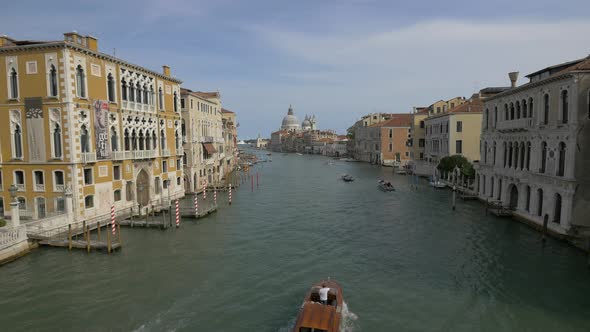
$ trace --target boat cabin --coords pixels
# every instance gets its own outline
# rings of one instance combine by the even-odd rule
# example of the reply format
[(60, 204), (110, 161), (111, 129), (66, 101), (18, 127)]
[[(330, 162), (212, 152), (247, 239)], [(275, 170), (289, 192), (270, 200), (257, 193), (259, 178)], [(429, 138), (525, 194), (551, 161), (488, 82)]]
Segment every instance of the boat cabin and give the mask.
[[(338, 302), (337, 299), (337, 290), (332, 288), (328, 291), (328, 298), (327, 305), (330, 305), (336, 307)], [(321, 287), (313, 287), (311, 290), (310, 294), (309, 301), (313, 302), (317, 302), (320, 303), (320, 298), (319, 291)]]

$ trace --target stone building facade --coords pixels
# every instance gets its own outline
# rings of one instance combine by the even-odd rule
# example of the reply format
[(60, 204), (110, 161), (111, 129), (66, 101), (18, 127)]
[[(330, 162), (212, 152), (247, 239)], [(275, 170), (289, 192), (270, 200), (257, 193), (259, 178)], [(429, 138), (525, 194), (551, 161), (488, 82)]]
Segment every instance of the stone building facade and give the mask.
[(590, 57), (549, 67), (528, 75), (529, 82), (489, 98), (485, 102), (482, 123), (481, 146), (481, 159), (477, 177), (479, 197), (485, 200), (495, 200), (512, 210), (516, 216), (559, 234), (575, 234), (580, 230), (590, 226), (590, 176), (588, 172), (590, 166), (590, 82)]
[(71, 208), (74, 220), (109, 214), (111, 205), (118, 209), (158, 206), (167, 200), (183, 196), (180, 135), (180, 81), (170, 76), (170, 67), (164, 66), (162, 72), (156, 72), (101, 52), (96, 38), (72, 32), (64, 34), (64, 41), (22, 41), (0, 36), (0, 75), (8, 79), (0, 80), (0, 208), (5, 214), (10, 197), (7, 188), (16, 184), (21, 213), (25, 218), (41, 219), (63, 212), (65, 208), (64, 197), (69, 194), (74, 204)]

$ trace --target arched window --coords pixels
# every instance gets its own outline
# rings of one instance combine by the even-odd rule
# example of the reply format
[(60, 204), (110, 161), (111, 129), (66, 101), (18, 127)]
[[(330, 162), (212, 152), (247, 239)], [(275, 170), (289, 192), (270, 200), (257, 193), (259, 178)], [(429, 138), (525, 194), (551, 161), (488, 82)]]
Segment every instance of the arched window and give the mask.
[(15, 158), (23, 158), (22, 134), (22, 132), (21, 128), (19, 124), (15, 124), (14, 127), (13, 139), (14, 141), (14, 154)]
[(135, 130), (132, 130), (131, 137), (132, 149), (133, 151), (137, 151), (138, 146), (137, 142), (138, 144), (137, 138), (137, 134)]
[(153, 86), (150, 86), (150, 105), (155, 105), (154, 99), (155, 95), (155, 94)]
[(127, 100), (128, 98), (127, 87), (128, 89), (125, 79), (122, 79), (121, 82), (121, 90), (122, 100)]
[(527, 142), (526, 159), (526, 169), (529, 170), (530, 170), (530, 162), (531, 146), (531, 142)]
[(511, 103), (510, 106), (510, 120), (514, 120), (515, 118), (515, 108), (513, 103)]
[(157, 149), (157, 136), (155, 130), (152, 134), (152, 138), (153, 148), (154, 150)]
[(142, 92), (140, 83), (138, 82), (136, 86), (136, 100), (138, 103), (142, 103)]
[(568, 110), (569, 106), (568, 97), (568, 92), (567, 90), (563, 90), (561, 94), (562, 118), (562, 123), (566, 124), (567, 122), (568, 124), (568, 118), (569, 114)]
[(492, 176), (490, 180), (491, 180), (490, 187), (490, 195), (488, 196), (493, 197), (494, 195), (495, 179), (493, 176)]
[(509, 116), (508, 105), (506, 104), (504, 105), (505, 111), (504, 120), (507, 121), (505, 120), (509, 120)]
[(540, 173), (545, 173), (546, 169), (547, 150), (547, 144), (546, 142), (542, 142), (541, 147), (541, 164)]
[(78, 97), (86, 98), (85, 75), (84, 70), (81, 65), (78, 65), (76, 69), (76, 79), (77, 91)]
[(165, 150), (167, 146), (166, 145), (166, 141), (165, 132), (163, 128), (160, 133), (160, 148), (161, 150)]
[(559, 145), (559, 158), (558, 165), (557, 176), (564, 176), (565, 168), (565, 162), (566, 146), (564, 142), (560, 142)]
[(554, 222), (559, 224), (561, 220), (562, 200), (561, 194), (557, 193), (555, 195), (555, 203), (554, 218)]
[(520, 161), (519, 165), (521, 170), (525, 168), (525, 154), (526, 154), (524, 142), (521, 142), (520, 145)]
[(487, 164), (487, 153), (488, 147), (487, 142), (484, 142), (484, 159), (483, 157), (484, 161), (484, 164)]
[(86, 152), (90, 152), (89, 140), (89, 136), (88, 131), (85, 125), (82, 125), (81, 130), (81, 152), (85, 153)]
[(109, 73), (107, 77), (107, 86), (108, 100), (111, 102), (115, 102), (115, 84), (114, 79), (111, 73)]
[(508, 165), (509, 168), (512, 167), (513, 151), (513, 144), (509, 142)]
[(142, 130), (140, 130), (139, 133), (139, 150), (144, 150), (145, 144), (144, 145), (145, 141), (144, 135)]
[(175, 91), (173, 95), (174, 111), (174, 112), (178, 112), (178, 101), (177, 92)]
[(542, 189), (538, 189), (537, 192), (537, 216), (542, 216), (543, 206), (543, 191)]
[(525, 118), (528, 116), (527, 105), (526, 99), (525, 101), (523, 98), (522, 103), (522, 117)]
[(58, 95), (58, 88), (57, 75), (57, 71), (53, 63), (50, 67), (49, 76), (49, 80), (50, 96), (55, 97)]
[(494, 140), (493, 147), (493, 163), (491, 164), (495, 165), (496, 163), (496, 153), (497, 149), (496, 148), (496, 143)]
[(516, 103), (516, 119), (520, 119), (521, 115), (521, 110), (520, 103), (518, 100)]
[(118, 151), (118, 138), (117, 133), (114, 126), (112, 127), (111, 128), (111, 150), (114, 151)]
[(53, 145), (53, 149), (54, 157), (57, 158), (61, 158), (62, 156), (62, 145), (61, 132), (61, 128), (59, 124), (55, 123), (54, 126), (52, 134)]
[(130, 140), (129, 133), (128, 129), (125, 129), (124, 134), (124, 147), (125, 151), (130, 151)]
[(518, 161), (519, 153), (519, 147), (518, 142), (514, 142), (514, 168), (517, 169), (518, 167), (519, 159)]
[(507, 164), (507, 153), (508, 151), (507, 144), (505, 141), (503, 144), (503, 152), (504, 150), (503, 156), (503, 160), (504, 168), (506, 168)]
[(142, 92), (143, 90), (143, 103), (146, 104), (150, 104), (149, 99), (149, 91), (147, 85), (144, 84), (143, 87)]
[(177, 151), (179, 148), (180, 150), (181, 144), (179, 133), (177, 129), (175, 132), (175, 142)]
[(148, 131), (146, 131), (145, 144), (145, 150), (151, 150), (151, 141), (150, 132)]
[(498, 118), (498, 110), (497, 105), (494, 109), (494, 128), (496, 127)]
[(534, 114), (533, 98), (531, 98), (533, 97), (529, 98), (529, 106), (528, 104), (529, 112), (529, 117), (532, 118), (533, 118)]
[(164, 110), (163, 93), (161, 86), (158, 90), (158, 92), (159, 106), (160, 110)]
[(546, 126), (548, 124), (549, 116), (549, 96), (550, 95), (546, 94), (544, 96), (544, 113), (543, 122)]
[(12, 68), (10, 72), (10, 86), (11, 98), (13, 99), (17, 99), (18, 97), (18, 75), (15, 69), (16, 68)]
[(129, 101), (134, 102), (135, 100), (135, 86), (133, 82), (134, 81), (130, 81), (129, 84)]

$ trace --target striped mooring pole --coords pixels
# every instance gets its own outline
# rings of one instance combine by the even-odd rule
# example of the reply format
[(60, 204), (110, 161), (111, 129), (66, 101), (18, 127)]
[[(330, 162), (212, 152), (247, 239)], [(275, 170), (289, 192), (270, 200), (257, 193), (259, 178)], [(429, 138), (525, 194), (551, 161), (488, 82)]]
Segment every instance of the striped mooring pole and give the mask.
[(206, 200), (206, 191), (207, 183), (205, 182), (203, 186), (203, 200)]
[(175, 203), (176, 213), (176, 227), (178, 227), (180, 226), (180, 222), (179, 205), (179, 200), (177, 199)]
[(216, 187), (214, 190), (214, 205), (217, 205), (217, 198)]
[(198, 216), (198, 196), (195, 192), (194, 201), (195, 215)]
[(116, 230), (115, 215), (115, 208), (113, 204), (111, 207), (111, 216), (112, 234), (114, 235), (116, 234)]
[(229, 204), (230, 206), (232, 202), (232, 187), (230, 182), (229, 187), (228, 194)]

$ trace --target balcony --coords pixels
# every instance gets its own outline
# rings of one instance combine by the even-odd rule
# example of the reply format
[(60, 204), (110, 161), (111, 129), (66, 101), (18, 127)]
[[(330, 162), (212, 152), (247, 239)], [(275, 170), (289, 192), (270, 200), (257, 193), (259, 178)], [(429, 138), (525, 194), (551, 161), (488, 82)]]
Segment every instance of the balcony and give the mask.
[(501, 132), (520, 132), (527, 131), (533, 127), (533, 118), (522, 118), (520, 119), (510, 120), (498, 122), (496, 125), (496, 129)]
[(34, 191), (39, 192), (44, 192), (45, 190), (45, 185), (43, 184), (34, 184)]
[(112, 159), (115, 160), (122, 160), (127, 159), (125, 155), (127, 153), (124, 151), (113, 151), (112, 154)]
[(56, 183), (54, 192), (64, 192), (65, 190), (65, 185), (63, 184), (59, 185), (57, 184)]
[(81, 159), (82, 163), (87, 163), (96, 162), (97, 159), (96, 154), (95, 152), (84, 152), (82, 153), (81, 154)]
[(164, 157), (170, 157), (171, 155), (171, 151), (168, 149), (165, 149), (161, 150), (161, 156)]
[(184, 150), (183, 147), (180, 147), (176, 149), (176, 155), (181, 156), (184, 154)]
[(132, 151), (133, 160), (134, 159), (146, 159), (155, 158), (156, 154), (156, 152), (152, 150), (144, 150), (142, 151)]
[(25, 185), (23, 184), (16, 184), (17, 190), (17, 191), (22, 192), (26, 191), (25, 190)]

